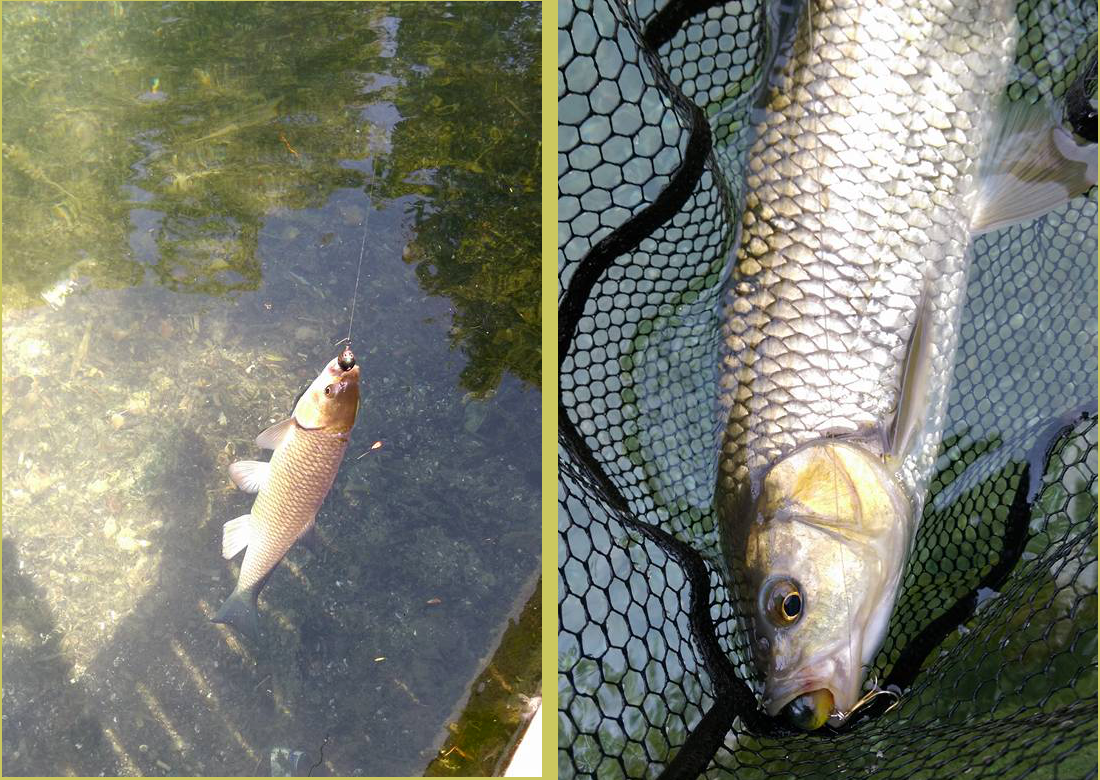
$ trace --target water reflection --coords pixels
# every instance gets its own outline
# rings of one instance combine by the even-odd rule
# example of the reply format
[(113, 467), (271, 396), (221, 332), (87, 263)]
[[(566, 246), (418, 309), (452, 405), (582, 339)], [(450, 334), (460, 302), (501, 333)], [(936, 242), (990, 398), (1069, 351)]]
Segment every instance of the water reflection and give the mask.
[[(529, 86), (538, 81), (537, 6), (524, 6), (502, 13), (485, 6), (480, 17), (441, 12), (438, 6), (403, 8), (398, 18), (384, 5), (343, 4), (316, 10), (307, 4), (251, 5), (238, 10), (200, 3), (161, 9), (123, 3), (56, 9), (26, 3), (4, 12), (4, 107), (8, 120), (4, 133), (5, 236), (9, 250), (4, 305), (31, 305), (79, 280), (104, 286), (134, 285), (151, 278), (173, 290), (220, 295), (259, 288), (261, 268), (256, 248), (265, 217), (280, 210), (320, 208), (336, 189), (364, 187), (364, 148), (393, 153), (380, 195), (422, 194), (432, 201), (415, 205), (418, 229), (406, 257), (417, 264), (426, 290), (451, 297), (459, 311), (452, 336), (472, 358), (463, 382), (475, 393), (488, 394), (506, 369), (535, 385), (538, 381), (538, 222), (528, 219), (538, 204), (540, 97)], [(142, 239), (153, 242), (153, 257), (142, 257), (125, 225), (135, 205), (161, 217)], [(58, 73), (48, 63), (63, 57), (67, 67)]]
[[(479, 395), (491, 393), (506, 370), (538, 385), (540, 329), (539, 298), (539, 222), (528, 220), (539, 194), (540, 144), (536, 143), (540, 111), (540, 96), (527, 87), (538, 74), (536, 9), (529, 8), (509, 25), (484, 27), (478, 48), (503, 66), (492, 82), (485, 82), (474, 62), (456, 63), (445, 80), (433, 79), (429, 71), (410, 73), (395, 105), (403, 115), (417, 117), (396, 127), (390, 192), (431, 192), (434, 208), (417, 208), (417, 238), (405, 248), (405, 259), (416, 265), (418, 278), (425, 291), (450, 297), (457, 309), (451, 332), (452, 343), (461, 344), (471, 359), (461, 378), (466, 388)], [(435, 68), (449, 57), (443, 40), (458, 33), (456, 21), (433, 14), (429, 8), (415, 8), (397, 35), (402, 50)], [(465, 116), (466, 95), (478, 94), (478, 108), (473, 116)], [(527, 137), (530, 143), (516, 144), (515, 137)]]
[[(4, 253), (3, 264), (4, 754), (6, 774), (267, 774), (273, 748), (305, 751), (314, 774), (416, 774), (435, 757), (453, 709), (464, 697), (538, 561), (538, 194), (538, 7), (515, 4), (196, 4), (4, 5)], [(207, 619), (234, 584), (237, 568), (219, 559), (221, 525), (251, 504), (226, 478), (228, 462), (259, 455), (252, 441), (335, 353), (333, 343), (346, 335), (356, 263), (366, 240), (353, 343), (364, 373), (362, 409), (344, 467), (318, 519), (323, 551), (292, 550), (261, 596), (262, 644), (250, 647)], [(517, 696), (535, 693), (512, 681)]]

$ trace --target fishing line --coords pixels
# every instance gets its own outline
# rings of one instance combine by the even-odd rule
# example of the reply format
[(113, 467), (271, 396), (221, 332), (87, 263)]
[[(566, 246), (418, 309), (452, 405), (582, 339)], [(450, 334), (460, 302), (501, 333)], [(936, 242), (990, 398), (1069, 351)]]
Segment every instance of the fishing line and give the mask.
[(348, 334), (344, 341), (350, 345), (351, 334), (354, 320), (358, 289), (363, 259), (365, 252), (365, 245), (367, 237), (370, 211), (373, 204), (373, 189), (377, 177), (375, 173), (374, 159), (372, 156), (371, 165), (371, 181), (368, 193), (368, 202), (363, 225), (363, 231), (352, 300)]
[(877, 674), (872, 681), (871, 689), (866, 692), (847, 712), (840, 712), (841, 717), (846, 720), (879, 696), (886, 695), (890, 696), (894, 699), (889, 706), (880, 714), (884, 715), (899, 706), (901, 702), (901, 694), (893, 690), (880, 688)]
[[(807, 19), (807, 55), (806, 66), (809, 76), (806, 84), (811, 114), (811, 134), (815, 161), (813, 178), (817, 186), (818, 222), (819, 232), (825, 208), (824, 201), (824, 188), (820, 174), (823, 165), (820, 152), (821, 108), (813, 87), (815, 75), (814, 70), (813, 0), (805, 0)], [(820, 239), (817, 248), (817, 266), (820, 270), (822, 316), (825, 347), (826, 378), (828, 398), (828, 422), (835, 418), (837, 411), (835, 384), (832, 380), (833, 368), (831, 361), (832, 356), (829, 335), (829, 310), (827, 304), (825, 263)], [(845, 563), (845, 545), (840, 545), (838, 550), (846, 617), (849, 675), (857, 674), (861, 667), (857, 669), (852, 644), (852, 629), (851, 595), (847, 587), (848, 581)], [(834, 449), (826, 449), (827, 454), (831, 462), (834, 502), (834, 518), (839, 519), (839, 484), (838, 471), (841, 464)], [(834, 708), (839, 709), (834, 701)]]
[[(812, 179), (817, 187), (818, 227), (820, 233), (822, 216), (824, 212), (824, 188), (820, 174), (822, 166), (820, 140), (820, 107), (813, 88), (814, 72), (813, 48), (814, 44), (813, 29), (813, 0), (805, 0), (807, 36), (806, 70), (809, 76), (804, 87), (807, 93), (810, 113), (811, 131), (807, 136), (813, 139), (812, 153), (814, 158), (814, 164), (812, 170)], [(826, 304), (827, 296), (825, 261), (822, 255), (821, 241), (817, 240), (815, 266), (819, 269), (822, 311), (821, 316), (825, 346), (826, 380), (828, 403), (828, 413), (827, 422), (835, 416), (837, 403), (834, 384), (829, 377), (833, 372), (831, 347), (829, 336), (829, 310)], [(797, 68), (792, 74), (795, 80), (794, 90), (798, 89)]]

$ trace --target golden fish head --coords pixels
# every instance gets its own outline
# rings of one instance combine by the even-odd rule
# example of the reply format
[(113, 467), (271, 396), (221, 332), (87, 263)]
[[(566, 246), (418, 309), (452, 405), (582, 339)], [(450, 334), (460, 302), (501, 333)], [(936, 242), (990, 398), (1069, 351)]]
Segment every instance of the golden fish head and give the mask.
[(321, 429), (335, 433), (345, 433), (350, 431), (354, 424), (359, 402), (359, 365), (353, 365), (347, 371), (340, 366), (340, 358), (333, 358), (299, 399), (292, 414), (298, 425), (308, 429)]
[(783, 714), (790, 723), (805, 730), (842, 725), (863, 697), (864, 667), (871, 663), (885, 635), (907, 551), (911, 510), (897, 483), (878, 456), (856, 443), (820, 442), (799, 449), (770, 468), (764, 476), (743, 541), (743, 558), (751, 602), (754, 656), (765, 681), (764, 704), (770, 715)]

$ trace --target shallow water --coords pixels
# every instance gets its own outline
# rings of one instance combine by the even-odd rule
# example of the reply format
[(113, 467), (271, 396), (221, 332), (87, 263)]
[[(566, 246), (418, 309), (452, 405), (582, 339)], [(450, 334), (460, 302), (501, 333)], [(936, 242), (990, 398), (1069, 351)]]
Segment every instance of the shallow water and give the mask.
[[(538, 259), (538, 7), (518, 4), (105, 4), (4, 6), (3, 12), (4, 145), (3, 486), (3, 749), (5, 774), (267, 774), (287, 763), (274, 749), (306, 750), (299, 766), (315, 774), (419, 774), (431, 762), (508, 622), (531, 594), (539, 566), (539, 360)], [(361, 246), (364, 255), (351, 342), (363, 371), (361, 408), (346, 459), (317, 520), (325, 551), (292, 550), (260, 595), (262, 642), (255, 646), (207, 620), (233, 588), (239, 563), (220, 558), (221, 525), (252, 505), (227, 479), (228, 462), (267, 457), (252, 442), (261, 429), (288, 414), (297, 395), (335, 354), (347, 332)], [(499, 719), (518, 724), (540, 681), (523, 675), (498, 683), (509, 691)]]

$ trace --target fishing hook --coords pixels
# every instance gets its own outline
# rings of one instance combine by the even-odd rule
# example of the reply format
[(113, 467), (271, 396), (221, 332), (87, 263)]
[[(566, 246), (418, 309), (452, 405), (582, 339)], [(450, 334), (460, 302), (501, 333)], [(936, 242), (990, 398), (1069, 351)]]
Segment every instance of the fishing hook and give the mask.
[(841, 718), (846, 721), (854, 714), (878, 696), (883, 695), (893, 696), (894, 700), (882, 714), (884, 715), (900, 705), (901, 695), (895, 691), (887, 689), (880, 688), (877, 675), (873, 678), (872, 687), (848, 712), (838, 712)]

